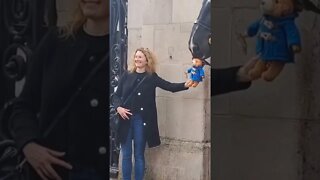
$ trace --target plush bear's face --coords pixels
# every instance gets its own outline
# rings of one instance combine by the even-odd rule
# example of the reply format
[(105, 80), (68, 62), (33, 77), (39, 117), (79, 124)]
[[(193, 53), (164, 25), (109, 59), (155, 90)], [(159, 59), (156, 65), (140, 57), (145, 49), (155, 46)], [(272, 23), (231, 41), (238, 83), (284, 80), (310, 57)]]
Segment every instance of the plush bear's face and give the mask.
[(194, 58), (196, 59), (193, 59), (192, 62), (194, 67), (198, 67), (203, 66), (203, 64), (202, 60), (198, 59)]
[(260, 6), (263, 13), (263, 14), (268, 15), (275, 17), (280, 17), (285, 16), (292, 13), (294, 10), (294, 0), (261, 0)]

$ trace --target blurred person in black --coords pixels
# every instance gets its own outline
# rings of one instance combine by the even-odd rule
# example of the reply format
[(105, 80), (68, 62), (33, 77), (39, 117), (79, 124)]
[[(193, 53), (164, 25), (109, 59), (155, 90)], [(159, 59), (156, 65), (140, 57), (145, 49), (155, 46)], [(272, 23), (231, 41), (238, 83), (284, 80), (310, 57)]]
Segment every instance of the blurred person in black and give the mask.
[(15, 102), (12, 118), (12, 127), (13, 137), (18, 147), (23, 153), (32, 170), (30, 179), (34, 180), (39, 179), (74, 180), (78, 179), (89, 180), (98, 180), (107, 179), (108, 159), (107, 153), (108, 135), (107, 109), (108, 89), (108, 60), (104, 62), (97, 72), (77, 97), (68, 110), (55, 126), (46, 138), (42, 138), (42, 135), (50, 125), (57, 114), (67, 103), (69, 99), (89, 73), (104, 58), (110, 59), (106, 55), (109, 50), (109, 0), (79, 0), (72, 22), (64, 28), (50, 30), (41, 41), (34, 55), (26, 76), (26, 81), (22, 92)]
[(248, 75), (248, 71), (253, 67), (256, 61), (256, 59), (252, 59), (242, 66), (238, 66), (220, 69), (212, 69), (212, 77), (211, 81), (212, 85), (211, 94), (213, 96), (230, 92), (239, 90), (243, 90), (249, 88), (251, 84), (251, 79)]
[[(211, 76), (211, 84), (212, 86), (211, 91), (211, 95), (213, 96), (230, 92), (249, 88), (251, 84), (251, 79), (248, 75), (248, 71), (252, 68), (257, 60), (254, 57), (242, 66), (238, 66), (226, 68), (218, 69), (212, 67)], [(204, 0), (198, 17), (194, 25), (190, 36), (189, 43), (189, 49), (191, 53), (193, 58), (201, 59), (201, 60), (205, 61), (205, 59), (210, 58), (213, 53), (212, 43), (212, 39), (211, 18), (211, 0)], [(210, 64), (207, 61), (206, 64)]]

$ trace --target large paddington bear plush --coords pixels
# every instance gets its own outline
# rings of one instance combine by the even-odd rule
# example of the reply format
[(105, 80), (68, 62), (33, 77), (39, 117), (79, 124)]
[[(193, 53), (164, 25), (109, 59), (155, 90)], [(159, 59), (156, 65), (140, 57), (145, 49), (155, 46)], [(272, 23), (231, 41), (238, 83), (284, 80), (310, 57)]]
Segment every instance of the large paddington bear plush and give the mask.
[(256, 48), (256, 52), (259, 59), (253, 68), (248, 72), (252, 79), (256, 79), (261, 78), (267, 81), (273, 81), (280, 73), (284, 67), (286, 63), (293, 63), (295, 53), (301, 52), (301, 47), (299, 31), (295, 24), (295, 20), (298, 15), (297, 10), (295, 6), (295, 0), (261, 0), (261, 9), (264, 15), (255, 22), (250, 25), (245, 34), (243, 34), (241, 38), (257, 36)]
[(190, 73), (190, 77), (186, 84), (187, 87), (196, 87), (199, 83), (200, 82), (204, 79), (205, 75), (203, 67), (205, 63), (200, 59), (194, 58), (192, 62), (193, 64), (193, 66), (186, 71), (185, 74), (188, 75), (186, 74)]

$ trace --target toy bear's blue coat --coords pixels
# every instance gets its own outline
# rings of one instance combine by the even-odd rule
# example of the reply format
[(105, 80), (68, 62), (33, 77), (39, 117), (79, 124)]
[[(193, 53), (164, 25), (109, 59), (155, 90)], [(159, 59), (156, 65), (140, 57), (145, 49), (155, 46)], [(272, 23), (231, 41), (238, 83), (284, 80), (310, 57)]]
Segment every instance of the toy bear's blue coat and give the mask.
[(200, 67), (192, 67), (187, 70), (187, 73), (190, 73), (190, 79), (193, 81), (201, 82), (202, 81), (202, 77), (204, 77), (204, 71), (202, 66), (198, 66)]
[(287, 63), (288, 62), (294, 62), (294, 53), (292, 49), (293, 45), (301, 46), (300, 37), (298, 29), (296, 26), (294, 21), (298, 14), (294, 13), (284, 17), (272, 17), (266, 15), (261, 18), (249, 26), (247, 33), (251, 37), (257, 35), (256, 52), (258, 54), (260, 54), (260, 58), (264, 61), (278, 61)]

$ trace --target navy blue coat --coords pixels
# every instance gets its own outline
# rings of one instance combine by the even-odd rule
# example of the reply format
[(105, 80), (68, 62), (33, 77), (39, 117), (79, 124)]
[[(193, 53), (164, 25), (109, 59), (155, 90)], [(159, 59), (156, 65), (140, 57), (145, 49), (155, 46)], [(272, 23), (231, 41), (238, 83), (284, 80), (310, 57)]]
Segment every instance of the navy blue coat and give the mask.
[[(135, 101), (137, 103), (141, 106), (141, 111), (139, 112), (143, 118), (146, 137), (147, 142), (149, 147), (154, 147), (160, 145), (160, 139), (158, 125), (157, 117), (156, 98), (156, 87), (159, 87), (163, 89), (168, 91), (175, 92), (184, 90), (189, 89), (184, 86), (184, 83), (171, 83), (159, 77), (155, 72), (151, 74), (147, 74), (148, 77), (145, 80), (140, 86), (137, 91), (138, 96), (136, 96)], [(123, 106), (123, 102), (133, 89), (137, 77), (137, 73), (131, 73), (125, 72), (121, 79), (120, 79), (118, 87), (113, 98), (113, 104), (115, 108), (120, 107), (118, 106), (127, 108), (129, 107)], [(127, 138), (130, 125), (130, 122), (127, 120), (120, 120), (119, 132), (119, 138), (120, 142), (124, 143)]]
[[(96, 160), (97, 166), (93, 167), (104, 172), (107, 167), (107, 153), (103, 154), (99, 154), (99, 146), (108, 146), (108, 135), (106, 107), (107, 89), (106, 77), (107, 65), (103, 66), (82, 91), (65, 115), (58, 122), (47, 137), (44, 140), (41, 135), (51, 124), (57, 113), (65, 106), (71, 95), (79, 85), (74, 82), (80, 74), (81, 61), (90, 60), (86, 58), (86, 53), (91, 45), (82, 35), (77, 33), (74, 38), (65, 39), (59, 38), (59, 31), (53, 29), (48, 32), (39, 45), (33, 57), (27, 73), (25, 85), (21, 94), (15, 103), (11, 119), (13, 135), (19, 149), (23, 148), (24, 145), (31, 141), (36, 141), (54, 150), (66, 152), (65, 160), (69, 161), (69, 157), (74, 156), (80, 157), (85, 152), (93, 152), (78, 160)], [(56, 169), (63, 179), (67, 179), (67, 170), (57, 166)], [(95, 107), (91, 106), (92, 96), (99, 102)], [(86, 131), (79, 136), (78, 131), (84, 129), (81, 127), (86, 127)], [(75, 152), (73, 151), (79, 144), (83, 146)], [(29, 179), (36, 180), (37, 174)], [(85, 119), (87, 123), (81, 120), (81, 117)], [(108, 174), (104, 173), (105, 177)], [(78, 164), (71, 164), (75, 166)]]

